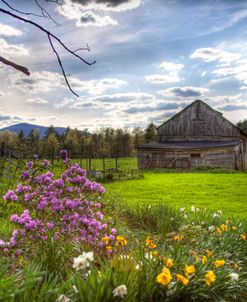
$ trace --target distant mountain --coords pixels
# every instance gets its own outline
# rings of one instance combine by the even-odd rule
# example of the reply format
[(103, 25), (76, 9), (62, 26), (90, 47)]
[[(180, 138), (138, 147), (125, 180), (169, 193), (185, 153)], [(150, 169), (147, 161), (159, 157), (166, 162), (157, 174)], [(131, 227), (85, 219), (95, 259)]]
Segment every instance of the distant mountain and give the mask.
[[(40, 133), (40, 137), (43, 137), (46, 133), (48, 127), (37, 125), (25, 123), (20, 123), (18, 124), (13, 125), (0, 129), (0, 131), (2, 131), (7, 130), (18, 133), (22, 130), (24, 133), (25, 138), (26, 136), (32, 131), (30, 130), (39, 129)], [(61, 127), (54, 127), (56, 131), (60, 134), (61, 134), (65, 133), (66, 129), (67, 128)]]

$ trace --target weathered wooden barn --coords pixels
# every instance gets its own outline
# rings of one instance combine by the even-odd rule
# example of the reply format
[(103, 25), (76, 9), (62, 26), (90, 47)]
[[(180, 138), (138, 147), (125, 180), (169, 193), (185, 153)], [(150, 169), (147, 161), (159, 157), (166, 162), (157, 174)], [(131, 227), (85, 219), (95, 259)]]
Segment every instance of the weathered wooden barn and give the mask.
[(138, 166), (140, 169), (157, 168), (174, 168), (193, 169), (201, 166), (210, 167), (215, 167), (239, 169), (247, 169), (247, 136), (244, 132), (229, 121), (219, 112), (214, 110), (204, 102), (200, 100), (196, 100), (157, 128), (157, 137), (155, 142), (151, 142), (137, 147), (138, 153)]

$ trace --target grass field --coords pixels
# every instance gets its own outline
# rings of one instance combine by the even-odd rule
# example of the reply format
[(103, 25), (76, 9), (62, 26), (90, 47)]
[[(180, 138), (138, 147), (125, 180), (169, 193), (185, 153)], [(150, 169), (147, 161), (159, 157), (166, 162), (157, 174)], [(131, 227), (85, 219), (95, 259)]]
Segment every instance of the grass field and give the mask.
[(115, 195), (122, 198), (126, 202), (143, 204), (166, 203), (176, 207), (190, 207), (193, 205), (200, 207), (206, 207), (215, 210), (222, 210), (225, 215), (232, 215), (236, 217), (247, 218), (247, 173), (226, 174), (216, 173), (217, 174), (203, 173), (161, 173), (153, 171), (154, 172), (146, 172), (143, 179), (127, 181), (120, 181), (111, 183), (105, 185), (110, 195)]

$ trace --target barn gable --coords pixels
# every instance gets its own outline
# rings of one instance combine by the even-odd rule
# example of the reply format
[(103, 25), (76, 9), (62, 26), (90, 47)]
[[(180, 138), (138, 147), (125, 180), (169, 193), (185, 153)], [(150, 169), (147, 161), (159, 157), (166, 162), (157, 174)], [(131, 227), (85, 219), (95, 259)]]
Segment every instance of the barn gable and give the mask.
[(222, 116), (222, 114), (216, 111), (209, 106), (201, 100), (196, 100), (177, 114), (157, 128), (157, 142), (181, 141), (202, 140), (215, 141), (236, 140), (240, 138), (242, 131)]

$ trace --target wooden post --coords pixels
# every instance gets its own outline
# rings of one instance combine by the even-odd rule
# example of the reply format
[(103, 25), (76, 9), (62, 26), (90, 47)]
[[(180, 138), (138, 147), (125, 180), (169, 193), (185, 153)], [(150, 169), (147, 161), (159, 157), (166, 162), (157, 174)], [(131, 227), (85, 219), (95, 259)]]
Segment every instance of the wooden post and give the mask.
[(54, 164), (55, 150), (54, 145), (52, 148), (51, 161), (52, 166)]
[(104, 154), (102, 159), (103, 161), (103, 170), (105, 174), (105, 157)]
[(0, 152), (2, 158), (4, 155), (5, 144), (3, 141), (1, 144), (1, 154)]

